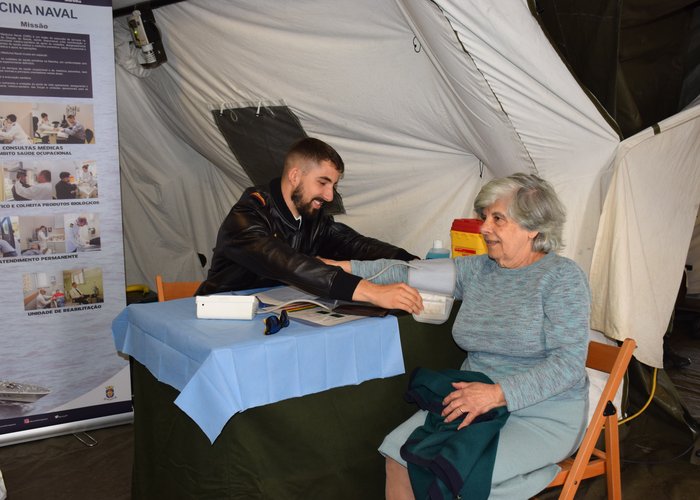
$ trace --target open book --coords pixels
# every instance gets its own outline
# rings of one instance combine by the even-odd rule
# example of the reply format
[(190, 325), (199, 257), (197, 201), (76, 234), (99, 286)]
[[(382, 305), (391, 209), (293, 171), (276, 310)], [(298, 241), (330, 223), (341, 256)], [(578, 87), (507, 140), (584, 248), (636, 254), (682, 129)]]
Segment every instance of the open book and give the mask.
[(332, 326), (359, 319), (368, 316), (383, 316), (387, 314), (386, 310), (359, 303), (327, 300), (305, 292), (297, 288), (289, 286), (282, 286), (255, 294), (261, 304), (257, 313), (270, 313), (285, 309), (291, 318), (313, 325), (322, 326)]

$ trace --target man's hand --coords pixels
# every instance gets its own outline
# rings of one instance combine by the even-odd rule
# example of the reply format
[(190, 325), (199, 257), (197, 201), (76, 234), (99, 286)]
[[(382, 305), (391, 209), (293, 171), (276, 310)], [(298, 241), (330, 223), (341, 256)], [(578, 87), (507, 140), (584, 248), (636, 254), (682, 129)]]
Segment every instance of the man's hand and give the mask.
[[(352, 297), (352, 301), (368, 302), (379, 307), (387, 309), (396, 309), (416, 314), (421, 312), (423, 308), (422, 298), (416, 289), (405, 284), (401, 283), (383, 285), (375, 284), (363, 279), (358, 285), (355, 290)], [(352, 273), (352, 269), (350, 261), (338, 261), (320, 257), (316, 257), (327, 265), (341, 267), (346, 273)]]
[(421, 312), (423, 308), (422, 298), (416, 289), (403, 283), (399, 283), (383, 285), (375, 284), (363, 279), (358, 285), (355, 290), (352, 297), (353, 301), (357, 301), (368, 302), (380, 307), (387, 309), (397, 309), (416, 314)]
[(464, 420), (458, 425), (458, 430), (469, 425), (478, 416), (485, 413), (494, 408), (507, 405), (505, 397), (499, 384), (488, 384), (476, 382), (455, 382), (451, 385), (456, 389), (446, 396), (443, 401), (444, 408), (442, 412), (445, 422), (450, 422), (460, 417), (464, 416)]

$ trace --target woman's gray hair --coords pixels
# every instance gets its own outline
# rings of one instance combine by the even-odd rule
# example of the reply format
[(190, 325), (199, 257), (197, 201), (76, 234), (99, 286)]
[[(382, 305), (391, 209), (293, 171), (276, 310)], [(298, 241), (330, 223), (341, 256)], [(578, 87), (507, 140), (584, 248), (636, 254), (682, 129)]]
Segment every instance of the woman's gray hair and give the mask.
[(482, 187), (474, 202), (474, 210), (483, 221), (485, 208), (502, 199), (509, 199), (507, 215), (523, 228), (529, 231), (535, 231), (539, 233), (533, 241), (533, 250), (546, 253), (559, 251), (564, 247), (562, 232), (566, 217), (566, 211), (550, 183), (534, 174), (517, 173), (507, 177), (492, 180)]

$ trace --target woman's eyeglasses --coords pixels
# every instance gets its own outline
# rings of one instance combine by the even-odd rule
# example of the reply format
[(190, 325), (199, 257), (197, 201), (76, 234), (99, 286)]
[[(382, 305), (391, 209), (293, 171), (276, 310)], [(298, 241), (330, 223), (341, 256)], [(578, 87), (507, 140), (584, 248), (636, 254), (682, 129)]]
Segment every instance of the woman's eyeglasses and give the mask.
[(283, 328), (289, 326), (289, 318), (288, 314), (286, 310), (282, 310), (279, 317), (273, 315), (268, 317), (263, 320), (265, 325), (264, 335), (270, 335), (274, 334), (278, 332)]

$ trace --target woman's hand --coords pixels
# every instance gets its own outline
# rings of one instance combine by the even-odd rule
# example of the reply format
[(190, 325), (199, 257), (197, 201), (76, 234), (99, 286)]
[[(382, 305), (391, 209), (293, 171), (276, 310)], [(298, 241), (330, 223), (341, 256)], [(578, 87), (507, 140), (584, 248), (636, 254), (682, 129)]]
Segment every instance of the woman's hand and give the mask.
[(445, 419), (443, 420), (448, 423), (464, 415), (464, 420), (458, 426), (458, 430), (469, 425), (478, 416), (485, 413), (494, 408), (507, 405), (504, 395), (499, 384), (488, 384), (477, 382), (455, 382), (451, 385), (456, 389), (446, 396), (443, 401), (444, 408), (441, 414)]
[(416, 289), (403, 283), (388, 284), (384, 285), (375, 284), (363, 279), (358, 285), (353, 293), (352, 300), (355, 301), (368, 302), (374, 305), (387, 309), (399, 309), (411, 313), (420, 313), (423, 309), (422, 298)]

